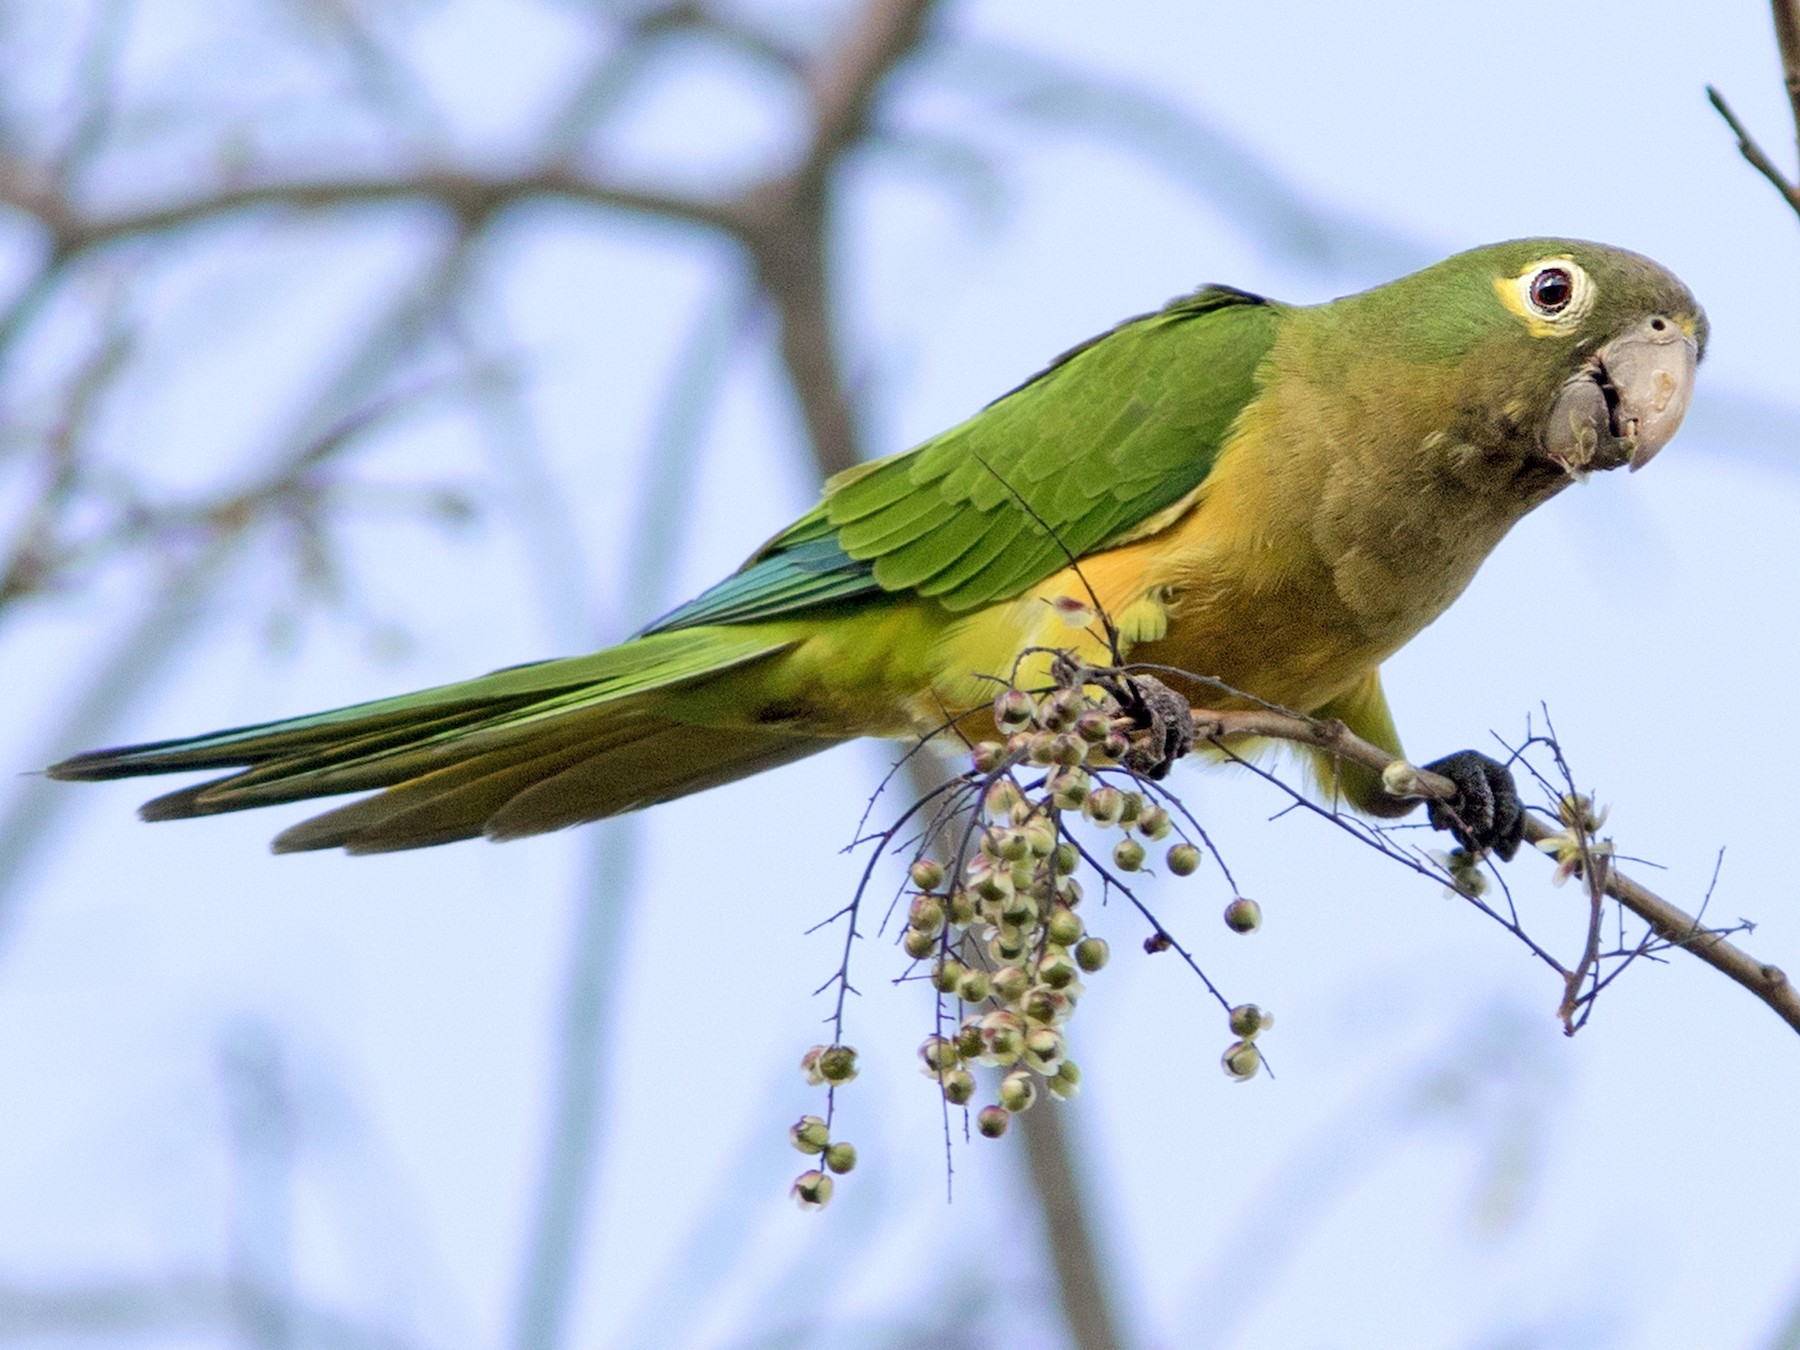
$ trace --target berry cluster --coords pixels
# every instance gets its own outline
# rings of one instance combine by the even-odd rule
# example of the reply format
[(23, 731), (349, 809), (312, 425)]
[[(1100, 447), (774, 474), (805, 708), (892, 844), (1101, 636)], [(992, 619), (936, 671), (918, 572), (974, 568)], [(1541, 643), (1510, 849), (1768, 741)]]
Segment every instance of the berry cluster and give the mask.
[[(1081, 1070), (1071, 1057), (1065, 1029), (1084, 991), (1083, 978), (1103, 970), (1111, 954), (1106, 940), (1088, 933), (1082, 913), (1084, 868), (1143, 908), (1123, 878), (1145, 871), (1156, 851), (1166, 871), (1182, 878), (1198, 871), (1204, 855), (1158, 798), (1174, 802), (1138, 771), (1145, 730), (1122, 712), (1114, 695), (1072, 679), (1044, 692), (1008, 688), (993, 701), (994, 722), (1001, 736), (972, 745), (969, 770), (951, 791), (910, 866), (902, 949), (917, 963), (929, 963), (929, 978), (939, 994), (939, 1029), (919, 1047), (925, 1071), (951, 1106), (970, 1109), (979, 1093), (976, 1068), (998, 1070), (994, 1099), (974, 1110), (974, 1128), (996, 1139), (1045, 1092), (1064, 1100), (1079, 1092)], [(806, 1115), (790, 1132), (796, 1149), (823, 1156), (825, 1169), (804, 1172), (792, 1191), (804, 1209), (826, 1204), (833, 1188), (829, 1172), (846, 1172), (856, 1156), (848, 1144), (831, 1142), (828, 1120)], [(1235, 1040), (1223, 1059), (1227, 1075), (1240, 1081), (1256, 1074), (1262, 1059), (1253, 1040), (1271, 1019), (1248, 1003), (1229, 1010)], [(845, 1045), (813, 1047), (802, 1064), (811, 1082), (833, 1088), (854, 1076), (855, 1052)], [(1256, 902), (1238, 897), (1226, 910), (1227, 926), (1246, 933), (1261, 923)], [(1081, 823), (1119, 835), (1104, 862), (1072, 832)], [(1155, 919), (1146, 951), (1161, 951), (1177, 945)], [(948, 867), (925, 851), (933, 843), (953, 861)]]

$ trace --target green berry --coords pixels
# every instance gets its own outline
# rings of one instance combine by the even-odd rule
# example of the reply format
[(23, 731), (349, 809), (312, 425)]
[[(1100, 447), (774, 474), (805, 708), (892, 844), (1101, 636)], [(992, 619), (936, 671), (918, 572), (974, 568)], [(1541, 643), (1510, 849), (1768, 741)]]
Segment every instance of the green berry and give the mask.
[(932, 981), (935, 988), (941, 993), (949, 994), (955, 992), (958, 988), (967, 968), (953, 958), (947, 957), (937, 963), (933, 970)]
[(1098, 825), (1107, 826), (1118, 823), (1122, 812), (1124, 795), (1118, 789), (1107, 786), (1100, 786), (1091, 793), (1084, 805), (1084, 813)]
[(942, 864), (932, 858), (919, 858), (914, 861), (910, 869), (910, 878), (912, 883), (918, 890), (926, 892), (934, 891), (942, 884), (945, 874)]
[(1016, 891), (1002, 903), (1001, 914), (1004, 924), (1023, 929), (1034, 925), (1038, 917), (1038, 908), (1034, 899), (1028, 894)]
[(1005, 1003), (1014, 1003), (1024, 996), (1030, 988), (1030, 976), (1021, 966), (1006, 965), (994, 972), (990, 978), (990, 990), (993, 996)]
[(1191, 875), (1199, 868), (1202, 858), (1201, 852), (1195, 845), (1184, 842), (1173, 846), (1168, 850), (1165, 863), (1172, 874), (1183, 877)]
[(850, 1172), (856, 1166), (857, 1154), (853, 1145), (847, 1142), (839, 1141), (830, 1144), (824, 1151), (824, 1161), (828, 1169), (833, 1173), (842, 1174)]
[(1104, 939), (1090, 936), (1080, 941), (1073, 949), (1074, 958), (1081, 970), (1087, 973), (1094, 973), (1104, 968), (1110, 956), (1109, 946)]
[(1239, 1040), (1226, 1049), (1221, 1060), (1222, 1066), (1227, 1075), (1236, 1081), (1246, 1081), (1255, 1076), (1261, 1064), (1261, 1055), (1255, 1044), (1248, 1040)]
[(1088, 775), (1081, 770), (1071, 768), (1057, 775), (1052, 788), (1052, 803), (1060, 810), (1070, 811), (1080, 809), (1088, 796), (1091, 784)]
[(1046, 923), (1045, 934), (1048, 941), (1054, 944), (1066, 947), (1072, 946), (1081, 940), (1084, 930), (1083, 922), (1075, 912), (1067, 907), (1058, 905), (1053, 909)]
[(983, 1108), (976, 1116), (977, 1131), (986, 1138), (1000, 1138), (1005, 1134), (1010, 1123), (1010, 1114), (1003, 1106), (991, 1105)]
[(1016, 1017), (1004, 1022), (990, 1021), (1006, 1014), (995, 1014), (984, 1020), (983, 1033), (983, 1051), (979, 1058), (984, 1063), (1001, 1066), (1011, 1065), (1018, 1060), (1024, 1049), (1024, 1039)]
[(1041, 1074), (1054, 1076), (1067, 1054), (1066, 1043), (1061, 1033), (1047, 1027), (1040, 1027), (1029, 1032), (1025, 1035), (1022, 1056), (1026, 1065)]
[(1234, 932), (1241, 933), (1253, 932), (1260, 927), (1262, 919), (1260, 906), (1256, 901), (1239, 896), (1227, 906), (1224, 913), (1225, 922)]
[(957, 1043), (941, 1036), (934, 1035), (926, 1038), (919, 1048), (919, 1053), (929, 1073), (935, 1076), (958, 1066), (962, 1057)]
[(942, 903), (933, 895), (923, 894), (915, 897), (909, 908), (908, 924), (912, 929), (935, 937), (944, 928), (946, 917)]
[(1068, 953), (1060, 949), (1050, 949), (1038, 963), (1037, 974), (1039, 981), (1053, 989), (1062, 989), (1074, 982), (1078, 975), (1078, 967)]
[(984, 971), (971, 969), (965, 971), (957, 987), (956, 991), (960, 1000), (967, 1003), (981, 1003), (988, 997), (990, 992), (990, 978)]
[(854, 1079), (858, 1072), (856, 1050), (851, 1046), (838, 1044), (824, 1048), (817, 1061), (819, 1073), (826, 1082), (834, 1084), (846, 1083)]
[(1004, 733), (1016, 732), (1029, 725), (1033, 720), (1035, 712), (1035, 702), (1030, 695), (1021, 690), (1007, 689), (994, 700), (994, 717), (997, 728)]
[(1018, 1005), (1029, 1022), (1045, 1026), (1054, 1026), (1066, 1020), (1073, 1010), (1074, 1002), (1068, 989), (1059, 990), (1040, 985), (1029, 990)]
[(986, 812), (991, 818), (999, 818), (1008, 816), (1012, 809), (1023, 802), (1023, 798), (1017, 785), (1009, 778), (1001, 778), (990, 784), (985, 793), (983, 805)]
[(1081, 1071), (1074, 1061), (1065, 1059), (1058, 1068), (1056, 1074), (1045, 1081), (1049, 1091), (1060, 1100), (1068, 1100), (1078, 1095), (1081, 1081)]
[(975, 772), (984, 776), (996, 772), (1004, 761), (1007, 753), (1005, 745), (994, 741), (982, 741), (975, 746), (971, 754), (971, 763)]
[(1099, 744), (1105, 740), (1111, 728), (1110, 718), (1102, 710), (1090, 708), (1079, 716), (1073, 728), (1076, 735), (1082, 740), (1090, 745)]
[(943, 1096), (953, 1105), (966, 1105), (974, 1096), (976, 1089), (975, 1078), (965, 1070), (958, 1069), (945, 1074), (942, 1081)]
[(1146, 857), (1146, 851), (1141, 843), (1133, 838), (1128, 837), (1121, 840), (1115, 845), (1112, 856), (1114, 865), (1122, 871), (1135, 872), (1141, 869)]
[(1233, 1033), (1247, 1040), (1253, 1038), (1261, 1031), (1272, 1025), (1272, 1016), (1254, 1004), (1244, 1004), (1231, 1008), (1229, 1016), (1229, 1025)]
[(1079, 691), (1071, 689), (1058, 689), (1042, 700), (1037, 711), (1037, 720), (1039, 725), (1049, 731), (1060, 732), (1076, 723), (1085, 700)]
[(793, 1147), (804, 1154), (819, 1154), (825, 1150), (829, 1142), (829, 1133), (825, 1120), (815, 1115), (804, 1115), (789, 1129), (789, 1136)]
[(1018, 930), (1002, 930), (991, 939), (988, 945), (989, 954), (995, 964), (1011, 964), (1024, 958), (1028, 949), (1028, 941)]
[(1170, 833), (1173, 823), (1169, 812), (1163, 807), (1156, 805), (1149, 805), (1144, 807), (1141, 814), (1136, 821), (1137, 828), (1144, 836), (1152, 841), (1160, 841)]
[(1008, 1074), (1001, 1081), (998, 1093), (1000, 1106), (1008, 1113), (1018, 1113), (1027, 1110), (1035, 1102), (1037, 1089), (1030, 1072), (1019, 1070)]
[(830, 1200), (834, 1187), (831, 1177), (818, 1170), (811, 1170), (800, 1175), (790, 1191), (802, 1210), (812, 1211), (824, 1207)]

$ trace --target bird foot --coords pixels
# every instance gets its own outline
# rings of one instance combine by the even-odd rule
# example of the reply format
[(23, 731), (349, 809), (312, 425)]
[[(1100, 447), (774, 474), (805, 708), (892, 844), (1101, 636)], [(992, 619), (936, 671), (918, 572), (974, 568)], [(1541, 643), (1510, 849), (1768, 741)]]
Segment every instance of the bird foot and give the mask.
[(1424, 766), (1427, 771), (1448, 778), (1458, 787), (1457, 797), (1447, 802), (1428, 802), (1429, 822), (1435, 829), (1448, 830), (1461, 846), (1478, 855), (1490, 850), (1504, 860), (1510, 860), (1519, 848), (1523, 835), (1524, 811), (1510, 770), (1498, 761), (1473, 750), (1462, 750)]
[(1119, 702), (1122, 715), (1132, 718), (1136, 729), (1130, 736), (1131, 745), (1122, 762), (1128, 770), (1153, 780), (1163, 779), (1175, 762), (1192, 752), (1196, 734), (1191, 709), (1187, 699), (1153, 676), (1142, 674), (1125, 674), (1117, 678), (1116, 687), (1109, 690)]

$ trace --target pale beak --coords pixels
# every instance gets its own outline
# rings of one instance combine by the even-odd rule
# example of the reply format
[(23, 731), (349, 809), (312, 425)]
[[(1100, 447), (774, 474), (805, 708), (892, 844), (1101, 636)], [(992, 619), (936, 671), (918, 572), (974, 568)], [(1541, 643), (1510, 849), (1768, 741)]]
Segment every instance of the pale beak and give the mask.
[(1603, 346), (1565, 385), (1556, 400), (1545, 433), (1545, 453), (1573, 476), (1627, 464), (1636, 472), (1673, 438), (1690, 405), (1698, 356), (1697, 342), (1673, 319), (1656, 314)]

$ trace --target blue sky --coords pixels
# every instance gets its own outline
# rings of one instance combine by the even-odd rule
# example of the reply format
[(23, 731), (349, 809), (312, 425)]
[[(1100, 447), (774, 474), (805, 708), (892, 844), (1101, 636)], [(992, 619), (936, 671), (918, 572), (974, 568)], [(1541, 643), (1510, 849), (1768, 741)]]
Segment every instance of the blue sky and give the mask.
[[(1389, 664), (1386, 681), (1409, 748), (1421, 758), (1520, 730), (1544, 703), (1623, 851), (1663, 865), (1650, 882), (1691, 909), (1727, 849), (1712, 914), (1755, 918), (1754, 952), (1800, 970), (1788, 837), (1800, 479), (1793, 456), (1800, 230), (1703, 99), (1712, 81), (1785, 164), (1794, 151), (1767, 14), (1755, 4), (1271, 5), (1037, 3), (951, 5), (942, 28), (963, 55), (917, 65), (892, 90), (899, 125), (969, 138), (999, 167), (991, 196), (958, 203), (920, 166), (859, 165), (836, 242), (847, 350), (875, 450), (897, 450), (961, 418), (1070, 343), (1204, 280), (1318, 301), (1478, 242), (1550, 232), (1638, 248), (1680, 273), (1707, 306), (1714, 335), (1688, 430), (1646, 472), (1573, 489), (1515, 530), (1454, 609)], [(1141, 957), (1131, 915), (1101, 916), (1118, 958), (1094, 981), (1072, 1033), (1088, 1086), (1065, 1112), (1085, 1151), (1107, 1259), (1142, 1345), (1239, 1347), (1762, 1346), (1800, 1287), (1794, 1035), (1745, 993), (1692, 961), (1632, 971), (1573, 1041), (1555, 1027), (1556, 982), (1491, 922), (1306, 818), (1245, 777), (1193, 768), (1180, 783), (1269, 921), (1247, 940), (1222, 929), (1217, 874), (1157, 884), (1153, 901), (1228, 991), (1276, 1010), (1276, 1081), (1226, 1082), (1218, 1011), (1174, 962)], [(505, 1340), (543, 1129), (556, 1003), (593, 832), (370, 859), (268, 855), (265, 840), (299, 811), (144, 828), (130, 784), (71, 789), (50, 849), (13, 899), (0, 971), (0, 1273), (21, 1285), (218, 1267), (247, 1190), (232, 1170), (226, 1063), (277, 1045), (297, 1131), (279, 1249), (263, 1255), (311, 1298), (437, 1347)], [(931, 1013), (893, 951), (868, 942), (854, 1030), (866, 1067), (842, 1107), (864, 1162), (822, 1216), (793, 1210), (785, 1125), (817, 1102), (793, 1067), (826, 1009), (808, 996), (835, 964), (835, 937), (800, 935), (846, 897), (858, 862), (838, 853), (890, 751), (864, 745), (657, 810), (629, 827), (636, 891), (605, 943), (617, 978), (603, 1159), (573, 1337), (580, 1345), (729, 1345), (815, 1317), (848, 1344), (875, 1318), (925, 1315), (994, 1281), (1006, 1294), (990, 1344), (1042, 1345), (1050, 1303), (1011, 1140), (960, 1147), (947, 1209), (937, 1100), (912, 1059)], [(712, 582), (812, 499), (762, 321), (738, 322), (731, 259), (693, 237), (569, 212), (513, 224), (480, 290), (483, 339), (521, 361), (524, 399), (508, 436), (451, 412), (407, 423), (358, 463), (368, 483), (451, 482), (484, 506), (463, 530), (368, 514), (342, 532), (353, 605), (301, 611), (276, 644), (266, 620), (285, 592), (271, 548), (246, 559), (154, 683), (100, 738), (159, 736), (329, 706), (619, 638), (647, 612)], [(253, 460), (334, 351), (431, 244), (427, 223), (401, 215), (222, 231), (134, 280), (147, 351), (102, 428), (107, 444), (171, 486)], [(390, 14), (466, 154), (502, 158), (575, 59), (573, 11), (469, 3)], [(273, 143), (353, 145), (357, 126), (294, 74), (279, 29), (253, 8), (145, 5), (131, 28), (134, 91), (245, 104)], [(641, 103), (604, 147), (613, 160), (714, 183), (767, 163), (799, 112), (734, 63), (712, 62)], [(114, 574), (0, 634), (10, 689), (0, 739), (20, 770), (40, 763), (70, 686), (136, 613), (147, 578)], [(663, 379), (686, 344), (725, 314), (738, 341), (700, 441), (677, 564), (629, 595), (624, 582)], [(998, 46), (1125, 84), (1187, 113), (1211, 133), (1146, 156), (1088, 131), (994, 114)], [(1572, 945), (1580, 902), (1531, 857), (1508, 871), (1532, 922)], [(193, 148), (153, 126), (106, 167), (111, 191), (152, 190)], [(541, 452), (561, 527), (505, 446)], [(788, 5), (763, 10), (804, 34), (832, 11)], [(55, 50), (60, 9), (46, 7), (20, 31)], [(29, 360), (57, 367), (57, 318)]]

